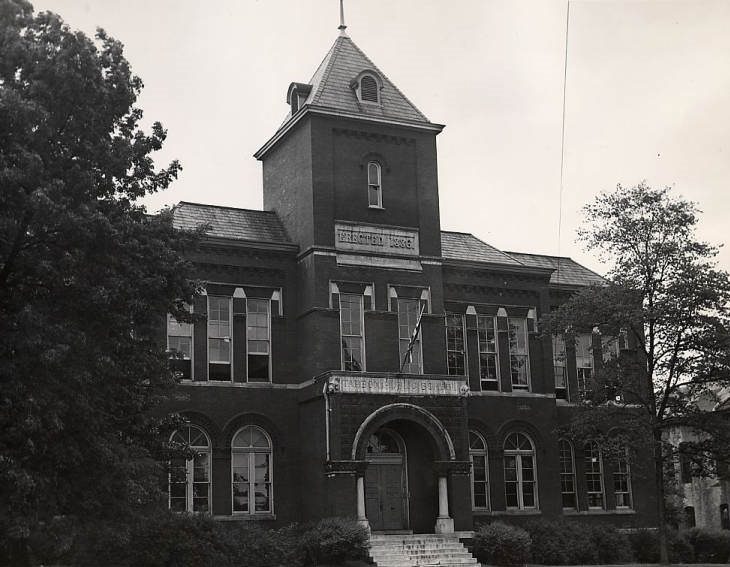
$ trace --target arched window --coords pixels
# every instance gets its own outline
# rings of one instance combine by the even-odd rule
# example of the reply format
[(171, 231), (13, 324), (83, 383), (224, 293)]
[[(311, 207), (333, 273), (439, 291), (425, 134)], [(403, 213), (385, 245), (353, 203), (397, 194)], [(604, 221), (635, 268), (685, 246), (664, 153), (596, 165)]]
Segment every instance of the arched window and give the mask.
[(504, 444), (504, 457), (506, 500), (507, 508), (526, 509), (534, 509), (538, 507), (536, 473), (536, 462), (534, 445), (531, 440), (525, 433), (513, 432), (506, 437)]
[(560, 474), (562, 505), (563, 509), (577, 509), (575, 473), (573, 449), (570, 443), (564, 439), (559, 440)]
[(360, 80), (360, 101), (378, 103), (379, 101), (379, 90), (377, 81), (372, 75), (364, 75)]
[(599, 447), (596, 442), (587, 442), (584, 447), (584, 467), (586, 483), (587, 500), (589, 509), (602, 509), (604, 505), (603, 470), (602, 461), (602, 455)]
[(487, 445), (483, 437), (478, 433), (474, 431), (469, 431), (469, 456), (471, 464), (472, 503), (473, 509), (484, 509), (488, 510), (490, 508), (489, 487), (488, 454)]
[(272, 445), (268, 434), (262, 429), (256, 426), (248, 425), (239, 430), (233, 438), (231, 450), (233, 513), (252, 514), (273, 513), (272, 474)]
[(210, 512), (210, 504), (211, 484), (210, 480), (211, 446), (209, 438), (203, 430), (194, 426), (187, 426), (174, 432), (170, 439), (171, 444), (188, 448), (196, 453), (191, 459), (179, 458), (172, 459), (170, 463), (169, 482), (169, 506), (171, 510), (183, 512), (198, 512), (203, 513)]
[(369, 207), (378, 208), (382, 208), (382, 193), (381, 176), (382, 170), (380, 164), (374, 161), (369, 162), (367, 167), (368, 177), (368, 201)]

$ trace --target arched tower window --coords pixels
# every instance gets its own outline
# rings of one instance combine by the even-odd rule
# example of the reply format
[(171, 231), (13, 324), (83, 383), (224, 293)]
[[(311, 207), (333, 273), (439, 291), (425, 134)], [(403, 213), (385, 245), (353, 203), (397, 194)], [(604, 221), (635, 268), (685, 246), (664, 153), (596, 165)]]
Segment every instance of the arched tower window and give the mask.
[(566, 439), (560, 439), (559, 444), (560, 474), (562, 505), (563, 509), (577, 509), (576, 488), (574, 460), (573, 450), (571, 444)]
[(537, 477), (535, 451), (533, 442), (525, 433), (513, 432), (506, 437), (504, 444), (504, 458), (506, 501), (507, 508), (518, 509), (534, 509), (538, 507), (537, 492)]
[(382, 188), (381, 181), (382, 169), (380, 164), (375, 161), (370, 161), (367, 166), (368, 184), (368, 201), (369, 207), (378, 208), (382, 208)]
[(360, 101), (367, 102), (379, 103), (379, 90), (377, 81), (372, 75), (363, 75), (360, 81)]
[(596, 442), (587, 442), (584, 447), (584, 467), (586, 483), (586, 488), (588, 504), (589, 509), (602, 509), (604, 505), (603, 471), (601, 450)]
[(483, 437), (478, 433), (474, 431), (469, 431), (469, 456), (471, 464), (472, 504), (474, 509), (490, 509), (489, 486), (488, 453), (486, 442)]
[(203, 430), (195, 426), (188, 426), (173, 432), (169, 443), (188, 448), (195, 452), (193, 458), (176, 458), (171, 460), (169, 476), (169, 506), (171, 510), (183, 512), (198, 512), (203, 513), (210, 512), (210, 504), (211, 484), (210, 480), (211, 446), (209, 438)]
[(234, 435), (231, 446), (232, 486), (233, 512), (239, 514), (260, 514), (273, 512), (272, 476), (272, 444), (269, 436), (264, 430), (256, 426), (250, 425), (242, 428)]

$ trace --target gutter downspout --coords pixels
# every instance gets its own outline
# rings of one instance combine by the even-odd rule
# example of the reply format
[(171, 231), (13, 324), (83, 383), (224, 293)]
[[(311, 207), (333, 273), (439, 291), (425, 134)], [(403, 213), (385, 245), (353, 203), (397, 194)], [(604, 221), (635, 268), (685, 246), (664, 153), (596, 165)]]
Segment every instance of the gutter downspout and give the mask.
[(326, 453), (326, 463), (330, 461), (330, 413), (331, 409), (330, 408), (328, 392), (329, 386), (328, 379), (326, 379), (323, 386), (323, 394), (325, 402), (325, 424), (326, 446), (325, 455)]

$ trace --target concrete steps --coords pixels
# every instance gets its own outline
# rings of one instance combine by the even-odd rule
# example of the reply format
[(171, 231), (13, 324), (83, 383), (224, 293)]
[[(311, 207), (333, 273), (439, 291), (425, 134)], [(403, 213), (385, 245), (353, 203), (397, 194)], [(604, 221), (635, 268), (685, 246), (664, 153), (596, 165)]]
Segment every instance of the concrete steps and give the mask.
[(478, 566), (477, 561), (459, 541), (457, 535), (453, 534), (373, 534), (370, 539), (370, 557), (378, 567), (453, 567)]

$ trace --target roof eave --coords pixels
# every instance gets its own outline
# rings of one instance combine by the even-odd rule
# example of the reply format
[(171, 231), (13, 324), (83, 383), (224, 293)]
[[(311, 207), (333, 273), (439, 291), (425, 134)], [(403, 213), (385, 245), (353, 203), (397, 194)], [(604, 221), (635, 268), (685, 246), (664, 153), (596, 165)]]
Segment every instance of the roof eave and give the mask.
[(250, 239), (238, 239), (215, 236), (204, 236), (202, 240), (203, 245), (207, 244), (211, 245), (235, 248), (252, 248), (261, 250), (287, 252), (288, 253), (296, 254), (299, 249), (298, 245), (291, 243), (265, 241)]
[(442, 265), (487, 270), (493, 270), (511, 273), (531, 274), (549, 277), (554, 270), (545, 268), (532, 267), (523, 265), (517, 265), (503, 264), (492, 262), (483, 262), (445, 258), (444, 256)]
[(331, 116), (356, 120), (378, 124), (387, 124), (419, 130), (440, 133), (445, 127), (445, 125), (426, 122), (414, 122), (406, 120), (400, 120), (389, 118), (382, 118), (370, 116), (365, 116), (354, 113), (323, 107), (312, 106), (308, 104), (304, 106), (281, 127), (253, 156), (253, 157), (260, 161), (265, 155), (271, 149), (305, 116), (310, 114), (322, 116)]

